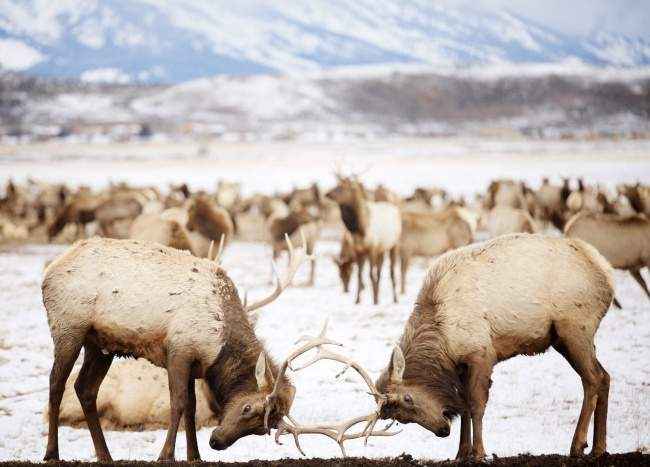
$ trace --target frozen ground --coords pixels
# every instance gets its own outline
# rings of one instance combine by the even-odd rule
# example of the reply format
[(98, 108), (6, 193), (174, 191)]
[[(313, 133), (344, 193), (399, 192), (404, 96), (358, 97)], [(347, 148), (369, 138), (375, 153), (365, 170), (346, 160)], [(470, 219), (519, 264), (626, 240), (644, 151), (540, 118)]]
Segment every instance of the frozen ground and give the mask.
[[(543, 174), (554, 177), (584, 175), (588, 181), (614, 184), (623, 181), (650, 181), (650, 142), (539, 142), (458, 139), (450, 140), (398, 140), (369, 142), (240, 144), (149, 143), (137, 145), (58, 145), (0, 146), (0, 183), (10, 176), (20, 180), (28, 177), (98, 186), (120, 180), (164, 186), (170, 182), (189, 181), (193, 187), (212, 188), (218, 178), (241, 180), (245, 191), (269, 192), (316, 180), (333, 183), (332, 171), (338, 160), (359, 170), (370, 168), (363, 178), (371, 183), (382, 182), (404, 194), (417, 185), (442, 185), (455, 194), (481, 192), (492, 178), (511, 176), (529, 180), (535, 187)], [(27, 246), (0, 251), (0, 460), (43, 458), (46, 430), (42, 417), (47, 398), (48, 375), (51, 363), (51, 342), (41, 301), (40, 282), (44, 262), (64, 250), (58, 246)], [(322, 241), (316, 288), (291, 288), (263, 312), (257, 329), (278, 361), (286, 355), (300, 335), (317, 332), (326, 316), (331, 316), (330, 335), (346, 345), (346, 349), (376, 376), (387, 362), (393, 343), (398, 339), (424, 274), (424, 263), (415, 265), (410, 275), (408, 295), (392, 306), (386, 289), (380, 306), (354, 305), (352, 296), (342, 294), (334, 266), (326, 255), (337, 251), (337, 244)], [(553, 350), (542, 356), (516, 358), (497, 366), (485, 420), (484, 436), (488, 452), (503, 456), (521, 453), (567, 453), (582, 399), (582, 389), (577, 375)], [(596, 341), (599, 357), (612, 376), (608, 439), (611, 453), (650, 448), (650, 303), (627, 274), (617, 273), (618, 295), (625, 309), (612, 309), (603, 321)], [(351, 372), (340, 381), (333, 378), (340, 366), (324, 363), (293, 376), (299, 390), (292, 412), (301, 422), (332, 421), (368, 412), (373, 407), (359, 379)], [(451, 438), (440, 439), (416, 426), (407, 426), (396, 438), (371, 440), (367, 448), (359, 441), (349, 443), (349, 455), (374, 457), (393, 456), (406, 452), (418, 458), (443, 459), (455, 456), (459, 429), (456, 421)], [(251, 298), (266, 292), (271, 252), (262, 244), (236, 243), (225, 252), (224, 265), (239, 287), (248, 290)], [(200, 451), (205, 460), (243, 460), (300, 456), (288, 438), (278, 447), (270, 437), (248, 437), (221, 453), (208, 448), (209, 428), (199, 432)], [(163, 443), (164, 431), (131, 433), (110, 432), (106, 434), (113, 458), (155, 460)], [(60, 446), (62, 459), (93, 459), (92, 445), (88, 431), (62, 428)], [(338, 456), (338, 447), (330, 440), (309, 436), (301, 442), (309, 456)], [(184, 458), (185, 438), (178, 436), (177, 458)]]
[[(43, 455), (46, 439), (46, 427), (43, 420), (52, 347), (40, 295), (40, 280), (44, 262), (63, 250), (61, 246), (25, 246), (1, 252), (0, 257), (0, 384), (0, 460), (20, 459), (39, 460)], [(337, 250), (337, 244), (329, 242), (319, 245), (319, 253), (325, 256), (319, 263), (316, 288), (293, 287), (263, 312), (257, 330), (267, 343), (270, 352), (278, 361), (289, 352), (295, 339), (304, 334), (317, 332), (325, 317), (330, 316), (330, 335), (346, 345), (345, 351), (356, 358), (376, 376), (383, 367), (410, 311), (424, 272), (424, 262), (415, 266), (409, 280), (410, 289), (397, 306), (390, 303), (388, 290), (384, 290), (381, 307), (369, 306), (367, 295), (362, 306), (353, 305), (351, 296), (342, 294), (334, 266), (326, 255)], [(567, 453), (582, 398), (582, 390), (578, 377), (557, 353), (550, 351), (542, 356), (515, 358), (499, 365), (494, 374), (490, 400), (485, 419), (485, 439), (488, 452), (503, 456), (521, 453)], [(647, 365), (650, 357), (650, 304), (636, 284), (625, 274), (617, 273), (618, 296), (624, 305), (624, 310), (611, 309), (603, 321), (596, 342), (599, 357), (612, 376), (609, 412), (608, 448), (610, 452), (625, 452), (650, 448), (650, 370)], [(340, 366), (326, 362), (294, 375), (298, 391), (293, 410), (295, 417), (302, 422), (331, 421), (369, 412), (372, 405), (359, 378), (352, 372), (338, 380), (333, 377)], [(348, 455), (374, 457), (395, 456), (405, 452), (417, 458), (443, 459), (455, 456), (458, 439), (459, 423), (455, 422), (452, 437), (440, 439), (416, 425), (407, 425), (397, 437), (371, 440), (365, 449), (361, 441), (349, 442)], [(250, 298), (264, 293), (268, 277), (270, 252), (262, 244), (236, 243), (225, 252), (224, 265), (240, 289), (248, 289)], [(208, 446), (210, 429), (202, 429), (198, 435), (201, 453), (204, 460), (227, 460), (272, 459), (300, 456), (288, 438), (278, 447), (269, 436), (244, 438), (225, 452), (212, 451)], [(164, 440), (164, 431), (148, 432), (107, 432), (107, 440), (114, 458), (152, 460), (156, 458)], [(90, 460), (94, 456), (89, 433), (84, 429), (61, 428), (61, 458)], [(309, 456), (331, 457), (339, 455), (338, 447), (329, 439), (308, 436), (301, 442)], [(185, 456), (185, 437), (178, 436), (177, 459)], [(297, 283), (305, 279), (305, 271), (300, 271)]]
[(543, 174), (559, 181), (559, 176), (583, 176), (587, 182), (603, 182), (610, 184), (650, 180), (650, 140), (620, 141), (543, 141), (466, 138), (412, 139), (396, 138), (369, 141), (232, 143), (222, 142), (154, 142), (123, 144), (61, 144), (0, 145), (0, 183), (10, 176), (21, 181), (28, 177), (53, 181), (102, 186), (111, 181), (126, 181), (166, 187), (168, 183), (188, 182), (194, 188), (213, 189), (217, 180), (221, 178), (241, 182), (245, 193), (291, 189), (295, 185), (306, 185), (314, 181), (334, 184), (333, 170), (340, 162), (344, 171), (349, 168), (364, 172), (363, 179), (371, 184), (382, 183), (404, 194), (412, 192), (414, 186), (441, 186), (456, 194), (469, 194), (484, 190), (493, 178), (510, 177), (527, 180), (537, 187)]

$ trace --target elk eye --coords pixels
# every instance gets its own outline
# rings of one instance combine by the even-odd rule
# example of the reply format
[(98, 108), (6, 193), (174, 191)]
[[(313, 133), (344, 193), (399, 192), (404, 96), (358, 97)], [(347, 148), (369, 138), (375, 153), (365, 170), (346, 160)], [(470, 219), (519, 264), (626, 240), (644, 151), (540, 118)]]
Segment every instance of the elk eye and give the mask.
[(454, 415), (453, 411), (446, 409), (447, 410), (443, 410), (443, 417), (450, 421), (453, 419)]
[(246, 404), (243, 408), (243, 409), (242, 413), (244, 414), (251, 413), (249, 412), (253, 409), (252, 408), (250, 404)]
[(407, 403), (412, 405), (413, 404), (413, 400), (411, 395), (409, 394), (405, 394), (404, 397), (404, 401)]

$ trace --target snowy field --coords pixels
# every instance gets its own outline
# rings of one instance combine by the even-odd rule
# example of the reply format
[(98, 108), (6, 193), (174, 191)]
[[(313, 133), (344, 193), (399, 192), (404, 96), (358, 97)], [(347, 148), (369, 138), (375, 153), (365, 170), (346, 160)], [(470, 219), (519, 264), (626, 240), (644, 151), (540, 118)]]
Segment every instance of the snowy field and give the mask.
[[(0, 331), (0, 460), (20, 459), (39, 460), (44, 454), (47, 430), (43, 419), (52, 347), (40, 294), (40, 281), (44, 262), (64, 250), (59, 246), (27, 246), (0, 253), (0, 315), (4, 324)], [(370, 306), (368, 294), (361, 306), (352, 305), (353, 297), (342, 293), (333, 264), (326, 256), (319, 263), (316, 288), (290, 288), (274, 303), (265, 309), (258, 324), (258, 333), (275, 359), (280, 360), (289, 353), (299, 335), (317, 333), (325, 317), (330, 316), (330, 336), (345, 344), (345, 351), (357, 359), (376, 377), (388, 361), (392, 345), (399, 337), (424, 274), (424, 263), (416, 264), (410, 277), (410, 291), (394, 306), (385, 287), (380, 307)], [(503, 456), (521, 453), (567, 453), (582, 399), (582, 389), (578, 377), (562, 358), (552, 350), (542, 356), (515, 358), (496, 366), (484, 429), (487, 452)], [(618, 296), (624, 305), (624, 310), (611, 309), (603, 321), (596, 342), (599, 358), (612, 376), (609, 412), (608, 448), (610, 452), (625, 452), (650, 448), (650, 370), (647, 365), (650, 357), (650, 304), (636, 284), (625, 274), (617, 273)], [(338, 380), (334, 377), (340, 366), (329, 362), (322, 363), (291, 376), (298, 387), (292, 414), (301, 422), (333, 421), (369, 412), (373, 405), (359, 377), (352, 370)], [(458, 440), (459, 424), (456, 420), (450, 438), (440, 439), (416, 425), (406, 425), (402, 433), (393, 438), (372, 439), (365, 449), (362, 441), (348, 442), (348, 455), (373, 457), (396, 456), (405, 452), (417, 458), (443, 459), (455, 456)], [(265, 294), (268, 276), (270, 251), (260, 244), (236, 243), (225, 252), (224, 266), (240, 289), (248, 289), (250, 298)], [(198, 432), (199, 446), (204, 460), (229, 460), (272, 459), (301, 456), (286, 437), (283, 446), (276, 446), (271, 437), (247, 437), (223, 452), (212, 451), (208, 445), (211, 430), (206, 428)], [(147, 432), (107, 432), (107, 442), (115, 459), (155, 460), (163, 444), (165, 431)], [(62, 459), (93, 459), (94, 453), (88, 430), (62, 427), (60, 443)], [(331, 457), (339, 455), (338, 446), (330, 439), (307, 436), (301, 442), (308, 456)], [(337, 244), (329, 242), (319, 245), (319, 253), (325, 256), (336, 251)], [(184, 459), (186, 438), (180, 433), (177, 444), (177, 459)], [(299, 284), (307, 277), (305, 267), (295, 282)]]
[(544, 141), (488, 139), (484, 138), (396, 139), (329, 142), (300, 141), (296, 142), (152, 142), (121, 144), (73, 144), (57, 143), (22, 145), (0, 145), (0, 183), (9, 177), (20, 180), (30, 177), (44, 180), (104, 187), (109, 181), (122, 181), (166, 187), (170, 183), (188, 182), (192, 188), (214, 189), (216, 180), (224, 179), (241, 182), (245, 193), (288, 190), (295, 186), (305, 186), (314, 181), (334, 185), (333, 172), (337, 165), (363, 173), (363, 181), (371, 184), (382, 183), (403, 194), (411, 193), (416, 186), (439, 186), (447, 189), (453, 194), (469, 194), (485, 190), (490, 181), (496, 178), (511, 177), (529, 181), (533, 187), (538, 186), (543, 175), (549, 176), (558, 182), (561, 176), (583, 176), (587, 182), (602, 182), (610, 184), (650, 180), (650, 140), (622, 141)]
[[(491, 178), (509, 176), (526, 179), (536, 187), (542, 176), (582, 175), (590, 182), (650, 181), (650, 142), (560, 143), (502, 142), (487, 140), (397, 140), (359, 143), (328, 143), (208, 144), (207, 153), (197, 158), (198, 144), (150, 144), (123, 146), (0, 146), (0, 181), (30, 177), (97, 186), (120, 180), (164, 186), (169, 182), (188, 181), (194, 187), (212, 188), (218, 178), (241, 180), (245, 192), (269, 192), (316, 180), (333, 183), (332, 170), (338, 160), (360, 170), (370, 167), (364, 178), (370, 183), (382, 182), (402, 193), (410, 192), (416, 185), (441, 185), (455, 194), (483, 191)], [(42, 415), (46, 404), (52, 345), (41, 300), (40, 282), (44, 263), (63, 251), (65, 247), (31, 245), (0, 250), (0, 382), (0, 460), (40, 460), (44, 453), (47, 431)], [(353, 306), (353, 297), (342, 293), (336, 270), (328, 255), (339, 251), (336, 242), (321, 242), (316, 249), (320, 257), (315, 288), (292, 287), (262, 313), (257, 329), (276, 361), (288, 354), (299, 335), (317, 333), (325, 317), (330, 316), (330, 336), (345, 344), (345, 350), (376, 376), (384, 366), (410, 312), (425, 270), (425, 262), (417, 263), (410, 272), (408, 294), (393, 306), (387, 286), (382, 291), (382, 306), (372, 306), (366, 293), (363, 305)], [(542, 356), (515, 358), (497, 366), (484, 423), (486, 450), (501, 457), (521, 453), (567, 453), (582, 400), (581, 381), (565, 361), (552, 350)], [(596, 341), (598, 357), (612, 376), (609, 411), (608, 451), (625, 452), (650, 448), (650, 303), (630, 276), (617, 271), (617, 296), (625, 308), (611, 310), (602, 322)], [(369, 412), (373, 406), (360, 379), (352, 371), (337, 381), (334, 377), (341, 365), (325, 362), (292, 376), (298, 389), (292, 413), (299, 422), (333, 421)], [(440, 439), (416, 425), (409, 425), (395, 438), (372, 439), (366, 448), (360, 440), (347, 445), (348, 455), (373, 457), (396, 456), (405, 452), (417, 458), (440, 459), (455, 457), (460, 423), (456, 420), (450, 438)], [(223, 265), (237, 285), (253, 299), (267, 292), (271, 250), (260, 243), (235, 243), (225, 251)], [(270, 437), (247, 437), (221, 453), (208, 448), (210, 429), (202, 429), (197, 436), (203, 460), (229, 460), (272, 459), (300, 456), (289, 437), (278, 447)], [(115, 459), (155, 460), (164, 442), (164, 431), (146, 432), (107, 432), (107, 443)], [(60, 428), (61, 459), (94, 459), (90, 434), (84, 429)], [(338, 446), (329, 439), (306, 436), (301, 443), (309, 456), (330, 457), (339, 455)], [(185, 457), (185, 437), (178, 435), (177, 460)], [(306, 267), (295, 280), (299, 285), (306, 277)]]

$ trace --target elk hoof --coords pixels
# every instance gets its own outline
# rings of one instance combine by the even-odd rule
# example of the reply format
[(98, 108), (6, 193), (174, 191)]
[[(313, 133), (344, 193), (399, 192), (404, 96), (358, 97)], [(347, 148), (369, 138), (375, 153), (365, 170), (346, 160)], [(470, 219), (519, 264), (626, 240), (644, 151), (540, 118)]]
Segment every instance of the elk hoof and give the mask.
[(458, 454), (457, 452), (456, 460), (461, 461), (469, 461), (472, 456), (472, 450), (471, 445), (466, 445), (468, 446), (463, 446), (459, 447)]
[(598, 448), (594, 447), (591, 452), (590, 455), (590, 456), (595, 457), (599, 457), (608, 454), (605, 448)]
[(572, 446), (570, 453), (570, 457), (580, 457), (584, 456), (584, 449), (589, 445), (585, 442), (578, 446)]
[(59, 460), (59, 456), (58, 452), (54, 452), (56, 453), (46, 453), (43, 459), (44, 462), (58, 462)]

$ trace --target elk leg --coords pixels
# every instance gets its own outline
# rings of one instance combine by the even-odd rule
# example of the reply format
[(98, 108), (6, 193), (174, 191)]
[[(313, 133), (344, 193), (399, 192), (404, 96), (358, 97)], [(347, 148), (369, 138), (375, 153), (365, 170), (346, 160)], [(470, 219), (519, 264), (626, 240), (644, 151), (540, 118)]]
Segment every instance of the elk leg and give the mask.
[(96, 345), (87, 342), (84, 349), (84, 361), (75, 384), (75, 389), (83, 410), (84, 414), (93, 442), (97, 458), (99, 462), (108, 462), (112, 461), (102, 430), (96, 405), (97, 395), (101, 384), (109, 369), (114, 355), (104, 355)]
[(483, 356), (477, 358), (468, 364), (469, 376), (468, 381), (469, 403), (472, 424), (473, 444), (472, 455), (477, 461), (486, 457), (482, 437), (482, 420), (489, 395), (490, 378), (494, 362)]
[(594, 419), (594, 429), (592, 455), (599, 456), (606, 452), (606, 432), (608, 405), (608, 401), (610, 381), (610, 376), (598, 361), (596, 361), (597, 366), (601, 373), (602, 378), (600, 388), (599, 387)]
[(471, 424), (471, 416), (469, 410), (469, 402), (470, 398), (467, 374), (465, 371), (460, 378), (463, 385), (463, 395), (466, 406), (461, 414), (461, 422), (459, 447), (456, 459), (459, 460), (467, 460), (471, 457), (472, 449)]
[(391, 248), (389, 252), (390, 266), (390, 275), (393, 295), (394, 303), (398, 303), (397, 290), (396, 278), (395, 273), (395, 267), (397, 259), (397, 246)]
[(170, 423), (164, 445), (158, 459), (160, 461), (173, 461), (174, 459), (176, 438), (181, 416), (187, 405), (188, 393), (188, 383), (190, 376), (190, 365), (184, 358), (172, 358), (171, 362), (168, 366), (168, 377), (170, 393)]
[[(593, 336), (588, 336), (574, 329), (564, 329), (556, 327), (560, 339), (553, 346), (565, 358), (581, 378), (584, 392), (583, 403), (571, 446), (570, 453), (572, 457), (582, 456), (584, 449), (587, 445), (587, 433), (591, 417), (596, 407), (599, 394), (600, 394), (605, 377), (598, 367), (593, 344)], [(599, 429), (604, 427), (602, 417), (607, 411), (602, 409), (607, 406), (605, 401), (601, 407), (598, 433), (594, 433), (595, 438), (604, 440), (605, 433)], [(606, 446), (602, 445), (598, 447), (604, 451)]]
[(361, 293), (365, 287), (363, 281), (363, 271), (365, 262), (365, 258), (361, 255), (358, 255), (356, 260), (357, 264), (357, 293), (356, 297), (355, 304), (361, 304)]
[[(271, 273), (269, 281), (269, 284), (273, 284), (275, 280), (275, 270), (273, 266), (274, 265), (271, 265), (271, 269), (270, 273)], [(275, 263), (280, 254), (280, 252), (274, 248), (273, 251), (272, 256), (274, 264)]]
[(632, 269), (634, 270), (630, 270), (630, 272), (632, 276), (637, 282), (641, 287), (649, 298), (650, 298), (650, 292), (646, 283), (642, 275), (641, 274), (640, 269)]
[(401, 284), (401, 294), (406, 294), (406, 281), (407, 273), (409, 266), (410, 260), (409, 256), (402, 251), (400, 258), (400, 262)]
[(83, 337), (75, 339), (71, 342), (63, 342), (55, 340), (54, 361), (50, 375), (49, 388), (49, 405), (48, 422), (49, 426), (47, 446), (44, 461), (55, 460), (59, 460), (58, 438), (59, 416), (60, 406), (63, 395), (65, 389), (65, 385), (83, 344)]
[[(315, 257), (311, 257), (310, 260), (310, 272), (309, 279), (307, 283), (307, 286), (313, 286), (315, 282), (315, 277), (316, 261)], [(306, 251), (307, 255), (312, 256), (313, 254), (314, 249), (314, 245), (308, 245), (308, 247)]]
[(184, 416), (187, 450), (187, 461), (197, 461), (201, 460), (198, 445), (196, 433), (196, 421), (195, 423), (196, 406), (195, 379), (190, 376), (188, 383), (188, 396), (186, 408)]
[(374, 268), (373, 293), (373, 301), (374, 305), (379, 305), (379, 292), (381, 276), (383, 267), (384, 257), (385, 257), (383, 252), (376, 255), (373, 262), (371, 260), (371, 272)]

